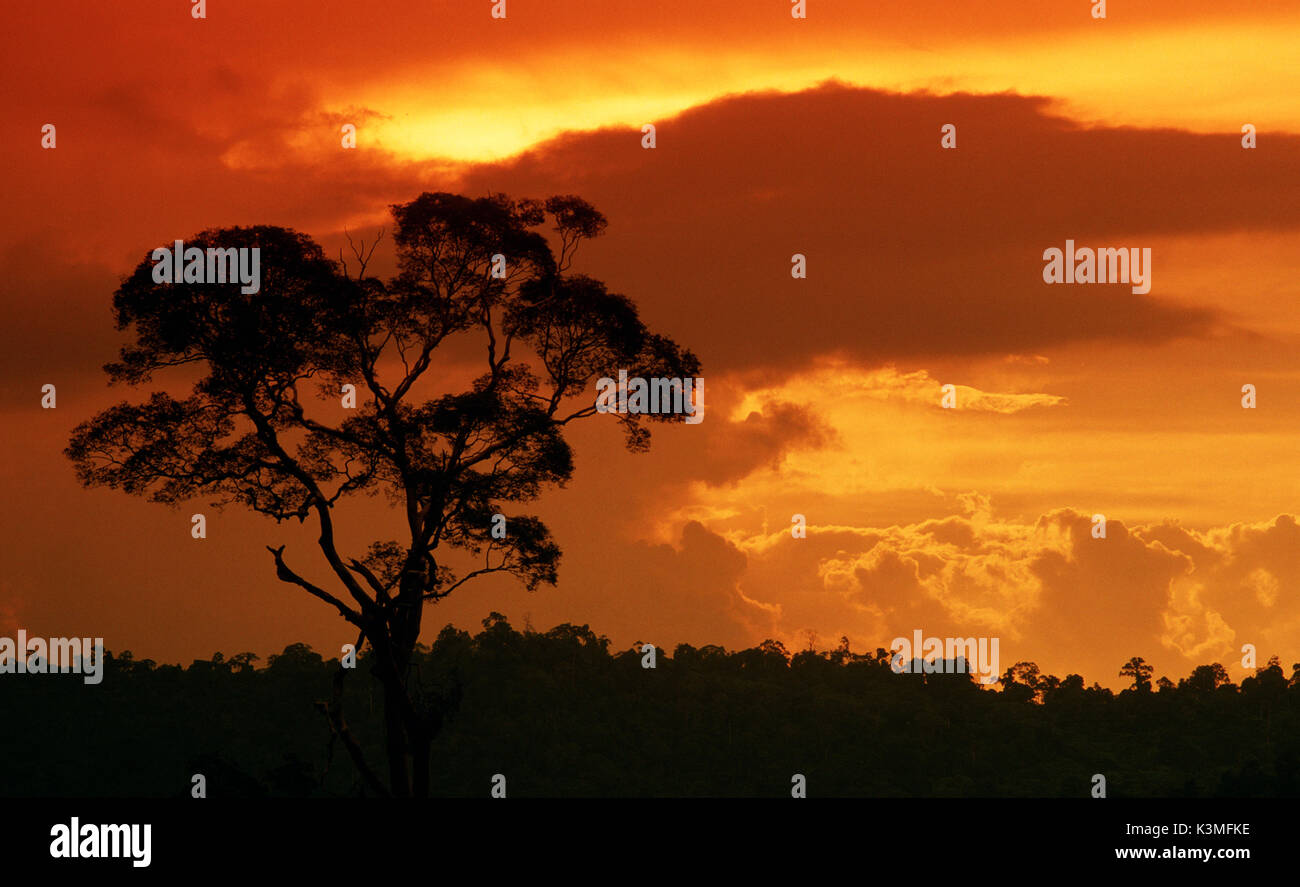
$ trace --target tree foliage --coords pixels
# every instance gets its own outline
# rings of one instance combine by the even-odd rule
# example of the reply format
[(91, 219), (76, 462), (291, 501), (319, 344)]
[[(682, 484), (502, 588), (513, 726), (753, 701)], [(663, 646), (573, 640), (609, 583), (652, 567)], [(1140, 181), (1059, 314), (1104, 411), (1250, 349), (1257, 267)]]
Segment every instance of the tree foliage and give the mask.
[[(604, 231), (605, 217), (577, 196), (556, 196), (543, 201), (428, 193), (392, 208), (398, 274), (386, 282), (364, 275), (372, 251), (356, 250), (356, 276), (304, 234), (268, 225), (205, 231), (185, 242), (189, 247), (260, 249), (262, 274), (259, 292), (245, 294), (239, 284), (157, 283), (148, 257), (121, 283), (113, 302), (117, 325), (132, 338), (106, 370), (112, 382), (144, 387), (166, 370), (195, 379), (187, 395), (154, 390), (143, 403), (121, 402), (78, 426), (67, 449), (80, 481), (172, 504), (196, 498), (242, 506), (277, 520), (313, 521), (319, 529), (319, 554), (334, 576), (332, 588), (311, 581), (291, 566), (283, 545), (269, 546), (277, 576), (332, 606), (370, 646), (389, 714), (389, 778), (397, 794), (422, 793), (435, 714), (410, 692), (410, 667), (425, 605), (488, 573), (513, 574), (530, 589), (556, 582), (560, 547), (538, 517), (508, 510), (571, 478), (574, 467), (565, 427), (597, 412), (583, 394), (599, 376), (685, 377), (700, 371), (694, 355), (643, 325), (632, 302), (590, 277), (568, 273), (579, 243)], [(395, 511), (393, 535), (349, 548), (336, 534), (334, 510), (356, 494), (385, 495)], [(630, 413), (616, 414), (634, 451), (649, 446), (647, 422), (671, 417)], [(312, 398), (335, 399), (345, 383), (357, 386), (357, 410), (329, 412)], [(448, 381), (477, 348), (480, 372), (462, 387)], [(508, 517), (505, 539), (490, 535), (494, 514)], [(550, 223), (550, 239), (535, 229)]]
[[(421, 692), (437, 702), (441, 725), (433, 744), (432, 795), (484, 797), (493, 773), (507, 774), (510, 796), (788, 796), (791, 773), (805, 773), (816, 796), (889, 797), (1088, 797), (1093, 773), (1103, 772), (1111, 797), (1300, 796), (1300, 667), (1288, 678), (1276, 658), (1237, 685), (1226, 683), (1209, 692), (1187, 679), (1160, 693), (1104, 690), (1074, 674), (1059, 680), (1021, 662), (1015, 682), (995, 691), (964, 674), (894, 674), (888, 652), (804, 651), (790, 658), (775, 640), (741, 651), (682, 646), (658, 656), (655, 670), (644, 669), (640, 644), (620, 651), (586, 625), (561, 625), (545, 632), (517, 630), (495, 613), (475, 635), (449, 626), (413, 656)], [(0, 683), (0, 716), (20, 717), (25, 727), (0, 739), (0, 792), (9, 795), (186, 795), (191, 773), (205, 772), (210, 796), (352, 796), (374, 792), (345, 761), (339, 740), (322, 734), (310, 713), (338, 668), (304, 645), (294, 643), (258, 670), (247, 666), (253, 654), (197, 660), (187, 668), (110, 655), (101, 686), (56, 674)], [(369, 755), (383, 750), (384, 720), (368, 703), (369, 688), (353, 681), (344, 693), (357, 740)], [(95, 724), (95, 744), (85, 746), (84, 725)]]

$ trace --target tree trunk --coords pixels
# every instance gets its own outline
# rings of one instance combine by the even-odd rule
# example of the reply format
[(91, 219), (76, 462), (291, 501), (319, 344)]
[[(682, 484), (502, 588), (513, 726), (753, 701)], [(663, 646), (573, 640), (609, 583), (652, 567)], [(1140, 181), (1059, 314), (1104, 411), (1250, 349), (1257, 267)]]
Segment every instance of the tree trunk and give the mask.
[(429, 757), (432, 737), (424, 716), (410, 695), (409, 684), (410, 665), (419, 636), (423, 607), (424, 575), (409, 570), (403, 575), (388, 624), (389, 637), (385, 639), (385, 651), (388, 655), (381, 658), (380, 677), (385, 689), (385, 720), (391, 787), (394, 797), (427, 797), (429, 785)]
[(412, 797), (412, 749), (403, 712), (406, 689), (393, 675), (384, 676), (384, 707), (391, 794), (396, 797)]

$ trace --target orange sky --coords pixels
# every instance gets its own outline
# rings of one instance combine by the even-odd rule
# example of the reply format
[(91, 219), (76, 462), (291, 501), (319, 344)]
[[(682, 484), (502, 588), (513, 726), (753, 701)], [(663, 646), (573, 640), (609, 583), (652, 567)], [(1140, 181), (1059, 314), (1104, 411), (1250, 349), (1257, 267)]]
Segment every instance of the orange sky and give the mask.
[[(581, 252), (578, 266), (636, 300), (646, 320), (700, 354), (709, 391), (704, 423), (659, 431), (649, 455), (627, 455), (611, 422), (576, 430), (577, 477), (538, 506), (565, 551), (559, 586), (530, 594), (505, 580), (465, 589), (428, 614), (427, 637), (448, 620), (470, 628), (491, 609), (539, 627), (584, 621), (615, 640), (750, 645), (773, 636), (796, 648), (848, 636), (858, 650), (909, 634), (1001, 636), (1002, 668), (1021, 658), (1117, 687), (1119, 664), (1138, 653), (1174, 679), (1217, 659), (1238, 677), (1241, 644), (1300, 660), (1300, 572), (1295, 431), (1300, 421), (1296, 258), (1300, 253), (1300, 4), (1211, 0), (1109, 1), (1106, 21), (1093, 20), (1088, 1), (878, 4), (808, 0), (808, 20), (791, 20), (786, 2), (667, 5), (510, 0), (504, 22), (483, 3), (376, 2), (357, 8), (298, 1), (210, 0), (207, 21), (193, 21), (180, 2), (33, 4), (12, 14), (4, 40), (8, 89), (0, 150), (8, 175), (2, 265), (4, 358), (0, 631), (104, 636), (107, 646), (171, 661), (305, 640), (328, 654), (350, 638), (327, 608), (275, 580), (266, 543), (306, 553), (311, 534), (238, 512), (175, 511), (109, 491), (82, 491), (61, 452), (73, 425), (127, 394), (106, 388), (100, 368), (121, 344), (108, 311), (115, 284), (152, 247), (215, 225), (284, 224), (309, 233), (334, 254), (346, 228), (373, 232), (391, 204), (429, 190), (583, 195), (610, 218), (608, 233)], [(1151, 247), (1153, 287), (1044, 285), (1041, 252), (1070, 238), (1082, 245)], [(339, 515), (358, 551), (386, 516), (381, 501), (359, 500)], [(209, 539), (190, 540), (188, 515), (209, 512)], [(58, 384), (58, 409), (39, 410), (40, 385)], [(939, 385), (958, 385), (959, 409), (940, 409)], [(958, 126), (958, 150), (939, 149), (939, 126)], [(358, 126), (358, 150), (339, 149), (343, 122)], [(58, 125), (58, 149), (40, 149), (40, 125)], [(793, 252), (808, 255), (808, 279), (789, 277)], [(1240, 148), (1241, 124), (1259, 128), (1258, 150)], [(1105, 542), (1088, 534), (1094, 512), (1110, 519)], [(640, 124), (658, 126), (658, 148), (642, 150)], [(1258, 386), (1258, 409), (1240, 408), (1242, 384)], [(808, 516), (808, 539), (790, 538), (793, 513)]]

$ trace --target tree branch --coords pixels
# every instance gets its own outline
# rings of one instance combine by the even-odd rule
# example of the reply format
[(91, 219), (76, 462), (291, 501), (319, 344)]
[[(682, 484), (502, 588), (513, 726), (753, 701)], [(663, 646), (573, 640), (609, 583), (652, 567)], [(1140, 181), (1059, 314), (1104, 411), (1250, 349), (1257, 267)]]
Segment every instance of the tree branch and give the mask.
[(285, 546), (281, 545), (278, 549), (266, 546), (267, 550), (271, 552), (275, 560), (278, 578), (287, 583), (299, 585), (313, 595), (335, 607), (348, 621), (364, 630), (366, 626), (362, 614), (349, 607), (342, 601), (295, 573), (285, 562), (282, 555)]
[[(390, 791), (378, 778), (365, 760), (363, 751), (347, 725), (342, 713), (342, 699), (343, 681), (347, 671), (340, 660), (340, 666), (333, 679), (331, 702), (317, 702), (316, 707), (325, 717), (333, 735), (339, 738), (343, 743), (364, 781), (374, 792), (382, 797), (390, 796)], [(355, 651), (359, 652), (366, 636), (363, 630), (359, 635)]]

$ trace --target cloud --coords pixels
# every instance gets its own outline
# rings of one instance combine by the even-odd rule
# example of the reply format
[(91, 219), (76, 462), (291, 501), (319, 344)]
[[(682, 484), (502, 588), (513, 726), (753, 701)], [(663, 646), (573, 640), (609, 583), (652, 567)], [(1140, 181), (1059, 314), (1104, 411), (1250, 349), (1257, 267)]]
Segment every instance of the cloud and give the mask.
[[(777, 637), (795, 643), (810, 629), (827, 638), (847, 634), (859, 648), (873, 648), (918, 629), (932, 636), (1000, 636), (1004, 663), (1032, 659), (1049, 672), (1079, 671), (1089, 680), (1117, 687), (1119, 665), (1138, 654), (1175, 678), (1208, 661), (1219, 661), (1240, 678), (1240, 644), (1256, 643), (1261, 658), (1300, 646), (1300, 621), (1290, 618), (1279, 632), (1274, 616), (1282, 606), (1290, 614), (1297, 594), (1293, 517), (1284, 515), (1269, 523), (1236, 525), (1198, 532), (1168, 524), (1126, 526), (1119, 520), (1108, 521), (1106, 539), (1093, 538), (1091, 516), (1064, 508), (1028, 521), (994, 518), (982, 511), (887, 527), (809, 526), (806, 540), (784, 531), (735, 540), (749, 558), (738, 585), (747, 597), (778, 610)], [(1242, 595), (1242, 583), (1257, 593)], [(1175, 535), (1186, 544), (1170, 547)]]
[(682, 472), (676, 476), (683, 480), (701, 480), (710, 485), (734, 484), (761, 468), (779, 471), (787, 454), (793, 450), (817, 450), (836, 440), (836, 435), (825, 421), (809, 406), (782, 400), (764, 400), (760, 408), (748, 410), (744, 415), (728, 419), (724, 413), (716, 413), (700, 425), (699, 442), (690, 441), (693, 453), (683, 460)]
[[(658, 148), (644, 151), (634, 130), (608, 130), (559, 138), (512, 160), (466, 169), (459, 183), (469, 192), (503, 188), (520, 194), (562, 190), (583, 194), (610, 216), (609, 234), (586, 249), (591, 267), (696, 346), (708, 368), (795, 368), (829, 353), (868, 363), (1029, 353), (1080, 342), (1162, 343), (1184, 337), (1206, 337), (1227, 327), (1215, 309), (1184, 304), (1160, 280), (1172, 271), (1155, 252), (1151, 295), (1135, 295), (1127, 285), (1049, 286), (1042, 281), (1042, 251), (1071, 238), (1082, 244), (1141, 246), (1159, 235), (1300, 228), (1300, 195), (1278, 192), (1275, 183), (1300, 173), (1300, 138), (1276, 134), (1268, 155), (1242, 151), (1234, 138), (1131, 128), (1083, 127), (1050, 112), (1046, 99), (1015, 96), (896, 94), (831, 84), (796, 94), (748, 94), (719, 100), (658, 123)], [(965, 140), (957, 152), (939, 149), (938, 123), (958, 120)], [(791, 278), (791, 255), (807, 256), (808, 279)]]
[[(726, 540), (697, 522), (688, 522), (683, 528), (678, 546), (631, 543), (589, 580), (588, 593), (619, 600), (619, 621), (632, 627), (638, 639), (666, 646), (680, 643), (719, 644), (733, 648), (745, 646), (752, 637), (768, 637), (780, 608), (750, 599), (736, 585), (746, 568), (747, 556)], [(636, 563), (636, 570), (626, 570), (627, 563)]]
[[(942, 408), (943, 383), (925, 370), (902, 372), (892, 365), (874, 369), (865, 369), (841, 360), (817, 360), (811, 370), (789, 376), (780, 386), (748, 390), (734, 413), (746, 413), (754, 403), (769, 401), (776, 397), (794, 397), (798, 392), (808, 396), (813, 391), (821, 401), (846, 398), (877, 400)], [(954, 384), (955, 402), (953, 409), (1009, 414), (1039, 406), (1058, 406), (1066, 403), (1066, 397), (1044, 393), (1016, 393), (985, 391), (969, 385)]]
[[(1300, 197), (1274, 184), (1300, 175), (1300, 137), (1272, 134), (1268, 151), (1230, 153), (1221, 138), (1164, 130), (1083, 128), (1050, 113), (1046, 99), (1014, 96), (899, 94), (830, 84), (793, 95), (762, 93), (728, 97), (660, 122), (659, 148), (641, 150), (637, 130), (608, 130), (564, 136), (510, 161), (461, 167), (401, 160), (381, 149), (339, 149), (337, 117), (321, 108), (318, 88), (283, 88), (248, 106), (249, 78), (218, 70), (202, 81), (216, 105), (207, 115), (154, 95), (143, 80), (103, 86), (104, 106), (88, 104), (67, 121), (57, 151), (8, 149), (5, 159), (26, 185), (15, 193), (6, 231), (11, 241), (42, 237), (46, 252), (122, 275), (151, 247), (217, 224), (285, 224), (314, 235), (334, 254), (345, 226), (365, 230), (385, 224), (385, 205), (439, 188), (533, 196), (572, 191), (589, 199), (611, 218), (607, 235), (587, 245), (579, 265), (635, 300), (651, 324), (690, 344), (705, 361), (705, 372), (789, 372), (827, 355), (869, 365), (924, 365), (927, 360), (1030, 354), (1077, 343), (1155, 343), (1220, 334), (1229, 326), (1216, 308), (1181, 303), (1160, 281), (1177, 273), (1155, 252), (1152, 294), (1138, 297), (1123, 285), (1047, 286), (1041, 279), (1042, 249), (1066, 240), (1124, 246), (1164, 235), (1300, 228)], [(960, 120), (964, 142), (957, 153), (939, 150), (935, 123)], [(40, 272), (52, 288), (78, 285), (60, 262)], [(790, 277), (790, 257), (798, 251), (808, 256), (808, 279)], [(107, 304), (109, 291), (96, 287), (80, 295), (87, 308)], [(1003, 411), (1021, 401), (978, 399), (966, 406)], [(13, 325), (0, 334), (0, 348), (25, 338), (28, 330)], [(9, 253), (0, 270), (10, 275), (32, 259)], [(380, 251), (374, 270), (391, 269), (391, 242)], [(798, 120), (798, 148), (783, 139)]]

